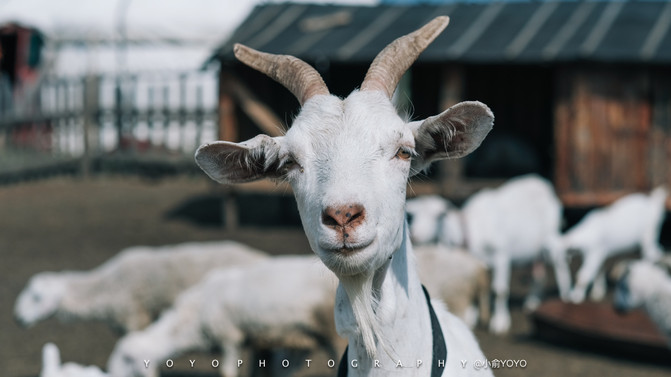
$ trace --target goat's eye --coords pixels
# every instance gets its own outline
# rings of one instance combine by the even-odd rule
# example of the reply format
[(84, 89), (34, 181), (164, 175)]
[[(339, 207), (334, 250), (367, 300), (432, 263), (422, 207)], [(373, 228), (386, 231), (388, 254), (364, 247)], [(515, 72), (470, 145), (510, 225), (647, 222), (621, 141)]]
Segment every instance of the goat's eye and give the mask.
[(409, 160), (412, 158), (413, 152), (408, 149), (402, 147), (400, 148), (399, 148), (395, 156), (395, 157), (400, 159), (403, 160)]
[(288, 156), (283, 162), (282, 164), (282, 168), (285, 174), (295, 168), (299, 168), (301, 172), (303, 171), (302, 167), (298, 164), (297, 160), (292, 156)]

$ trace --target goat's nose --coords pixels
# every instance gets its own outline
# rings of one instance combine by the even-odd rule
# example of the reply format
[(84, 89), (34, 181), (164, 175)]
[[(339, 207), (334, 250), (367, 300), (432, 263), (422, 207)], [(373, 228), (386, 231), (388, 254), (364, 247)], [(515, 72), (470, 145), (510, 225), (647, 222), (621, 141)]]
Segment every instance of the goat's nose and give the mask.
[(348, 205), (336, 206), (328, 206), (322, 213), (322, 223), (327, 226), (344, 228), (346, 226), (354, 228), (361, 224), (365, 217), (365, 208), (360, 204), (346, 204)]

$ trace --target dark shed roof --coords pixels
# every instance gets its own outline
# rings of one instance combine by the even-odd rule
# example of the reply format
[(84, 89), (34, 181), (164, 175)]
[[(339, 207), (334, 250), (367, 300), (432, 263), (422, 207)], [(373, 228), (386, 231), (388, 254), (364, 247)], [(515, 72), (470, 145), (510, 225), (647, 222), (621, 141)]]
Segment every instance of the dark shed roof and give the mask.
[(548, 1), (523, 3), (495, 2), (483, 4), (457, 3), (438, 5), (405, 6), (383, 5), (369, 7), (298, 4), (270, 4), (256, 7), (227, 42), (216, 51), (215, 56), (226, 61), (233, 60), (232, 43), (242, 43), (266, 52), (288, 54), (312, 61), (323, 59), (335, 62), (369, 62), (391, 40), (416, 29), (438, 15), (448, 15), (451, 19), (449, 26), (420, 57), (421, 61), (514, 62), (524, 63), (580, 60), (665, 63), (671, 61), (671, 2), (622, 1), (608, 2), (591, 1), (563, 2)]

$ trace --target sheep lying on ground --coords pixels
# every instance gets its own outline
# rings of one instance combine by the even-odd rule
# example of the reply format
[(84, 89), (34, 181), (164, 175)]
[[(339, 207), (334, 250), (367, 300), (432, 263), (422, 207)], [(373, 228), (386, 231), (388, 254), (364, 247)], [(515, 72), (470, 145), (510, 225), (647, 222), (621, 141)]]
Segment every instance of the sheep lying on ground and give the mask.
[(432, 296), (443, 300), (447, 306), (448, 310), (463, 320), (470, 328), (474, 328), (478, 321), (485, 326), (489, 322), (490, 308), (489, 304), (490, 294), (490, 281), (487, 266), (480, 260), (462, 249), (451, 249), (441, 245), (422, 245), (414, 247), (420, 279)]
[(584, 301), (588, 288), (594, 283), (592, 290), (592, 299), (601, 300), (605, 294), (605, 274), (603, 270), (603, 264), (606, 259), (615, 255), (630, 251), (640, 246), (643, 259), (654, 260), (659, 259), (662, 254), (661, 247), (658, 243), (659, 235), (665, 214), (665, 203), (668, 192), (662, 187), (658, 187), (649, 194), (636, 193), (625, 196), (608, 206), (590, 211), (582, 220), (568, 231), (562, 238), (563, 249), (567, 252), (576, 251), (582, 253), (583, 262), (577, 274), (575, 285), (570, 295), (571, 300), (576, 303)]
[[(305, 354), (317, 348), (324, 349), (335, 359), (338, 339), (334, 325), (334, 299), (337, 283), (335, 277), (314, 256), (279, 256), (255, 265), (229, 268), (213, 271), (201, 282), (182, 293), (177, 299), (173, 308), (164, 312), (157, 321), (142, 331), (127, 334), (117, 344), (108, 362), (108, 371), (112, 377), (145, 376), (158, 376), (158, 367), (168, 359), (189, 351), (207, 351), (219, 345), (224, 357), (218, 360), (221, 376), (237, 376), (240, 371), (238, 360), (243, 360), (242, 368), (254, 365), (259, 361), (245, 359), (242, 355), (244, 345), (257, 349), (280, 349), (296, 350), (289, 366), (305, 365)], [(287, 373), (292, 369), (288, 368), (283, 371)]]
[(97, 367), (93, 366), (82, 366), (78, 364), (70, 362), (61, 365), (60, 351), (54, 343), (46, 343), (42, 349), (42, 368), (39, 377), (108, 377), (107, 374), (102, 371)]
[(145, 327), (159, 315), (161, 311), (170, 306), (180, 292), (199, 281), (210, 270), (220, 267), (255, 263), (268, 257), (265, 253), (232, 241), (188, 243), (161, 247), (134, 247), (126, 249), (97, 268), (87, 271), (42, 272), (32, 277), (28, 285), (18, 296), (15, 306), (15, 318), (24, 325), (29, 326), (54, 315), (63, 320), (71, 319), (102, 320), (123, 332), (137, 330)]
[(671, 258), (666, 257), (666, 260), (656, 263), (646, 260), (640, 260), (617, 265), (614, 269), (619, 277), (616, 284), (614, 300), (614, 306), (619, 311), (627, 311), (635, 308), (642, 307), (668, 340), (668, 344), (671, 349)]
[[(539, 176), (528, 175), (512, 179), (497, 189), (485, 189), (475, 194), (465, 202), (463, 208), (459, 210), (444, 199), (437, 197), (414, 199), (406, 208), (411, 219), (410, 232), (427, 240), (436, 239), (442, 244), (465, 248), (488, 264), (492, 269), (492, 287), (496, 297), (493, 315), (490, 322), (490, 331), (497, 333), (506, 333), (510, 327), (510, 318), (508, 302), (511, 268), (512, 264), (534, 262), (533, 274), (534, 282), (524, 306), (531, 311), (540, 303), (540, 297), (545, 279), (545, 268), (543, 262), (543, 251), (552, 260), (561, 296), (567, 299), (570, 286), (570, 274), (560, 246), (560, 233), (562, 205), (549, 182)], [(438, 232), (435, 236), (427, 236), (433, 232)], [(418, 230), (419, 226), (427, 229)]]

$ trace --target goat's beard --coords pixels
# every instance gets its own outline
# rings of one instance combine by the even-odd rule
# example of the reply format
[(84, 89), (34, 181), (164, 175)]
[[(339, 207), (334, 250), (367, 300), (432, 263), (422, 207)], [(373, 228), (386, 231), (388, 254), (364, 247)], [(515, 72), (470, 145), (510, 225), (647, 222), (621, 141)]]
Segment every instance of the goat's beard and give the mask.
[(379, 308), (379, 300), (373, 288), (373, 284), (374, 278), (373, 274), (356, 274), (358, 275), (344, 276), (339, 279), (347, 295), (355, 318), (358, 326), (360, 336), (364, 347), (368, 355), (371, 359), (375, 358), (378, 346), (387, 351), (387, 347), (385, 342), (380, 336), (380, 318), (375, 308)]

